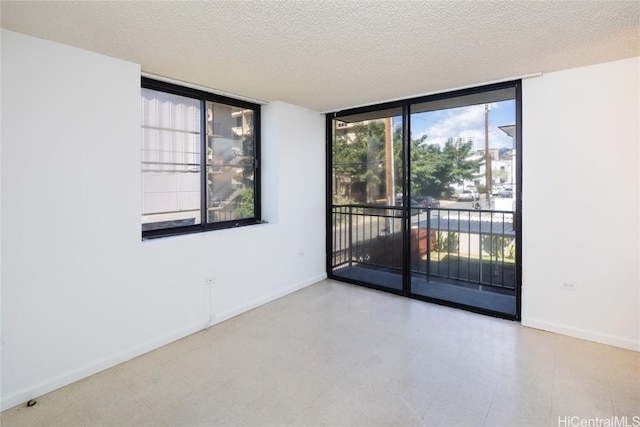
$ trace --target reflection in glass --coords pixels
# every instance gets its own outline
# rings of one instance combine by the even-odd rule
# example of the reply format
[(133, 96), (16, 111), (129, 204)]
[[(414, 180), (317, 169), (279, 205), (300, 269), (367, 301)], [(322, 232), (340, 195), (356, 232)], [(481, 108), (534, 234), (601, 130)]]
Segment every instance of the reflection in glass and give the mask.
[(142, 231), (191, 225), (200, 223), (200, 105), (199, 100), (144, 88), (142, 92), (142, 180), (143, 197), (142, 204)]
[(207, 202), (208, 222), (226, 221), (244, 218), (251, 218), (255, 216), (254, 201), (254, 128), (253, 111), (213, 102), (207, 102), (207, 127)]

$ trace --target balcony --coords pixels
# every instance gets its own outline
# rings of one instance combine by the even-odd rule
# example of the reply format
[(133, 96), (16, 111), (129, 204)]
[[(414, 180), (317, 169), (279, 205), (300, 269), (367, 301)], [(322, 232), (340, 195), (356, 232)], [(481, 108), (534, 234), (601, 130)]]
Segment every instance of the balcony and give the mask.
[[(504, 211), (432, 208), (428, 209), (407, 209), (407, 233), (403, 233), (403, 208), (371, 205), (334, 205), (332, 211), (333, 218), (331, 258), (332, 276), (421, 298), (472, 308), (508, 317), (516, 316), (516, 300), (517, 268), (515, 253), (514, 211)], [(402, 272), (404, 268), (408, 270), (406, 286)]]

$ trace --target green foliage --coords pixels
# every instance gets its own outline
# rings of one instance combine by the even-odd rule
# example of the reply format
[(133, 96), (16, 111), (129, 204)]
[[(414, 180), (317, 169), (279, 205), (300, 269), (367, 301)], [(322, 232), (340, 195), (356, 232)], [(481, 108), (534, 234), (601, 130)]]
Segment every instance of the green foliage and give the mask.
[(251, 218), (255, 216), (254, 205), (254, 192), (253, 187), (247, 187), (240, 197), (240, 202), (238, 208), (234, 210), (234, 218)]
[(355, 202), (350, 197), (342, 195), (334, 195), (333, 198), (333, 204), (336, 205), (347, 205), (352, 204)]
[(383, 121), (372, 121), (365, 124), (359, 123), (354, 126), (355, 135), (352, 139), (344, 137), (340, 137), (335, 140), (333, 146), (333, 166), (335, 175), (349, 175), (353, 181), (351, 185), (356, 187), (356, 192), (364, 193), (365, 200), (361, 202), (373, 202), (372, 187), (384, 184), (384, 170), (385, 154), (384, 139), (385, 125)]
[(447, 251), (450, 252), (455, 252), (458, 250), (459, 246), (459, 238), (457, 233), (453, 232), (449, 232), (447, 235), (446, 241)]
[(489, 253), (491, 257), (498, 261), (502, 261), (504, 258), (515, 259), (515, 252), (514, 239), (511, 237), (495, 235), (487, 235), (482, 238), (483, 251), (484, 250)]
[(515, 241), (512, 241), (507, 247), (505, 251), (505, 254), (506, 258), (511, 260), (515, 260)]
[(459, 238), (457, 233), (453, 232), (439, 232), (437, 237), (436, 246), (437, 251), (442, 252), (457, 252), (459, 245)]
[[(482, 161), (481, 159), (473, 160), (469, 158), (473, 148), (472, 143), (455, 143), (452, 138), (442, 146), (428, 143), (428, 137), (424, 136), (410, 141), (410, 151), (411, 195), (416, 196), (448, 197), (451, 184), (473, 179)], [(385, 185), (385, 124), (383, 120), (378, 120), (354, 125), (354, 134), (353, 138), (337, 137), (333, 145), (333, 166), (336, 176), (350, 176), (352, 195), (357, 202), (372, 202), (374, 197), (372, 189), (376, 186), (383, 189)], [(398, 127), (393, 132), (395, 192), (400, 194), (402, 179), (402, 130)]]
[(469, 159), (473, 147), (471, 142), (456, 144), (451, 139), (445, 143), (444, 148), (434, 144), (429, 145), (425, 136), (420, 141), (412, 140), (412, 150), (411, 154), (412, 170), (411, 176), (412, 180), (412, 193), (418, 195), (446, 195), (447, 191), (451, 184), (473, 179), (479, 168), (481, 161)]
[(437, 235), (436, 246), (436, 250), (439, 252), (443, 252), (445, 247), (445, 242), (444, 233), (440, 232)]

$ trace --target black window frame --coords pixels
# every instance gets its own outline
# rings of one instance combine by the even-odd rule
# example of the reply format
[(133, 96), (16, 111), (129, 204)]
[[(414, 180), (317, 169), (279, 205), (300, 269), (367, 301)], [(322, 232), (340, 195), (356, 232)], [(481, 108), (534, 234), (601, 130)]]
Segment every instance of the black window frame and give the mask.
[[(261, 105), (247, 101), (229, 97), (198, 89), (141, 76), (141, 88), (149, 89), (199, 100), (200, 104), (200, 201), (201, 220), (199, 224), (148, 230), (141, 230), (143, 240), (150, 239), (220, 230), (263, 223), (261, 219), (261, 175), (260, 170), (261, 114)], [(235, 219), (227, 221), (207, 222), (207, 195), (206, 163), (207, 159), (206, 102), (211, 102), (223, 104), (233, 107), (253, 110), (253, 123), (254, 145), (253, 150), (254, 198), (253, 203), (255, 216), (248, 218)]]

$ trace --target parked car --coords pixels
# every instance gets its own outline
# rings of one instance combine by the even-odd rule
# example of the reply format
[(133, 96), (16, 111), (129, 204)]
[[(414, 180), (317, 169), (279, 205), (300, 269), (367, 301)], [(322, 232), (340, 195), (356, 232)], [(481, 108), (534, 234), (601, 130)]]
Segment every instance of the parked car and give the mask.
[(500, 197), (508, 198), (512, 198), (513, 196), (513, 189), (510, 187), (505, 187), (500, 194)]
[(479, 200), (479, 195), (478, 193), (474, 191), (469, 189), (465, 189), (465, 190), (458, 194), (457, 201), (474, 201)]

